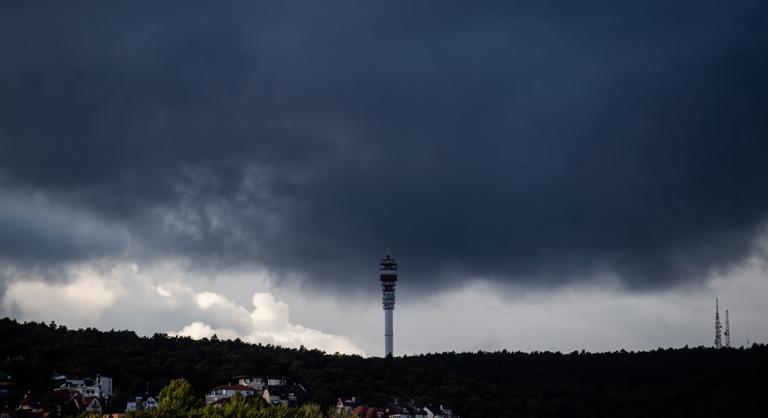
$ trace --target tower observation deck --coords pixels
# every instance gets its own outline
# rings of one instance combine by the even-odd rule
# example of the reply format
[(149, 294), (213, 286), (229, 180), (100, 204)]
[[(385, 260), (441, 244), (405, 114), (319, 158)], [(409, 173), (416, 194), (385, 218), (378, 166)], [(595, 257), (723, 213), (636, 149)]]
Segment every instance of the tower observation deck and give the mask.
[(380, 279), (382, 291), (382, 302), (385, 315), (385, 357), (391, 357), (393, 354), (393, 312), (395, 305), (395, 290), (397, 279), (397, 264), (395, 259), (390, 254), (386, 254), (380, 263)]

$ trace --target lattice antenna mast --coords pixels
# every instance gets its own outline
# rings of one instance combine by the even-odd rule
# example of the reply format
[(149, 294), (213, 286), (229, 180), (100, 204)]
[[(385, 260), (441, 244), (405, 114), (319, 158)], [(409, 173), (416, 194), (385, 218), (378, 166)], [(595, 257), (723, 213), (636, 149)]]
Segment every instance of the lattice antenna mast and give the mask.
[(724, 334), (725, 338), (725, 347), (729, 348), (731, 345), (730, 338), (731, 334), (729, 324), (729, 312), (727, 309), (725, 312), (726, 316), (725, 321), (725, 330)]
[(716, 304), (715, 327), (715, 335), (714, 346), (718, 349), (722, 347), (721, 340), (721, 328), (722, 328), (720, 320), (719, 313), (718, 299), (716, 297)]
[(395, 259), (387, 252), (380, 264), (380, 279), (382, 291), (382, 302), (385, 315), (385, 357), (389, 357), (393, 356), (393, 311), (395, 307), (395, 290), (397, 279), (397, 264)]

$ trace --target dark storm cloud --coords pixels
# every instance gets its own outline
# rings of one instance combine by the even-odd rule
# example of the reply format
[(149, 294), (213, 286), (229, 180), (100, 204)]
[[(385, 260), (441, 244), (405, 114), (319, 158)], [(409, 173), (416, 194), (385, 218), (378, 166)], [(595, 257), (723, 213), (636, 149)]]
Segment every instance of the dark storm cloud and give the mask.
[(20, 262), (33, 265), (54, 263), (80, 259), (84, 257), (98, 257), (112, 254), (121, 250), (125, 243), (125, 235), (122, 231), (114, 230), (87, 221), (68, 218), (58, 213), (52, 212), (47, 207), (40, 208), (33, 202), (18, 202), (4, 196), (4, 202), (0, 209), (0, 231), (4, 238), (0, 240), (0, 262)]
[[(209, 265), (258, 262), (279, 271), (304, 273), (322, 283), (358, 283), (370, 279), (372, 265), (386, 246), (391, 246), (414, 282), (443, 284), (460, 277), (486, 277), (500, 281), (551, 284), (613, 272), (630, 287), (654, 288), (702, 277), (747, 255), (768, 208), (767, 180), (768, 36), (765, 1), (726, 5), (719, 2), (643, 2), (638, 5), (520, 3), (514, 6), (395, 2), (385, 4), (286, 2), (257, 8), (249, 4), (222, 7), (203, 4), (114, 6), (7, 2), (0, 6), (0, 178), (4, 189), (42, 193), (132, 231), (136, 243), (130, 248), (142, 257), (188, 257)], [(4, 221), (0, 247), (5, 258), (37, 257), (34, 246), (13, 246), (14, 239), (37, 240), (33, 233)]]

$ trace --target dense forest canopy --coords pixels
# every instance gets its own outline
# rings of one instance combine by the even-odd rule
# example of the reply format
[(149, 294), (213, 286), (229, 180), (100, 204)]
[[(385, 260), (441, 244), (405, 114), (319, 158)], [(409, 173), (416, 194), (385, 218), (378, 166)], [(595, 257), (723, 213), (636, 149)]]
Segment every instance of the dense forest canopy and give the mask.
[(512, 352), (440, 353), (398, 357), (389, 359), (330, 354), (315, 350), (249, 344), (238, 340), (224, 341), (217, 338), (198, 340), (156, 334), (151, 337), (140, 337), (130, 331), (71, 330), (53, 323), (22, 323), (6, 318), (0, 320), (0, 370), (14, 377), (14, 387), (2, 402), (12, 404), (27, 390), (45, 392), (52, 388), (51, 375), (58, 373), (86, 376), (98, 374), (113, 377), (117, 403), (147, 390), (155, 395), (173, 379), (182, 378), (190, 382), (198, 397), (215, 385), (229, 382), (233, 376), (248, 374), (285, 376), (306, 386), (313, 402), (324, 408), (331, 406), (339, 396), (356, 395), (372, 405), (382, 405), (395, 398), (450, 405), (461, 417), (562, 416), (731, 416), (768, 411), (768, 346), (756, 344), (748, 348), (716, 349), (705, 347), (655, 350), (647, 352), (616, 352), (606, 353)]

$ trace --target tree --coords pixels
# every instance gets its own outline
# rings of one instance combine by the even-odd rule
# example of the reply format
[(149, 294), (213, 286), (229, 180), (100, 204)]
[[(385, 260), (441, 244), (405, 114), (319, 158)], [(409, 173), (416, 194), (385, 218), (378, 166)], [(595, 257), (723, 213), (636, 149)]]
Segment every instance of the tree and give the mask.
[(201, 402), (195, 395), (191, 385), (186, 379), (174, 379), (166, 386), (161, 390), (159, 403), (154, 415), (161, 418), (180, 418), (194, 416), (194, 410), (201, 406)]

